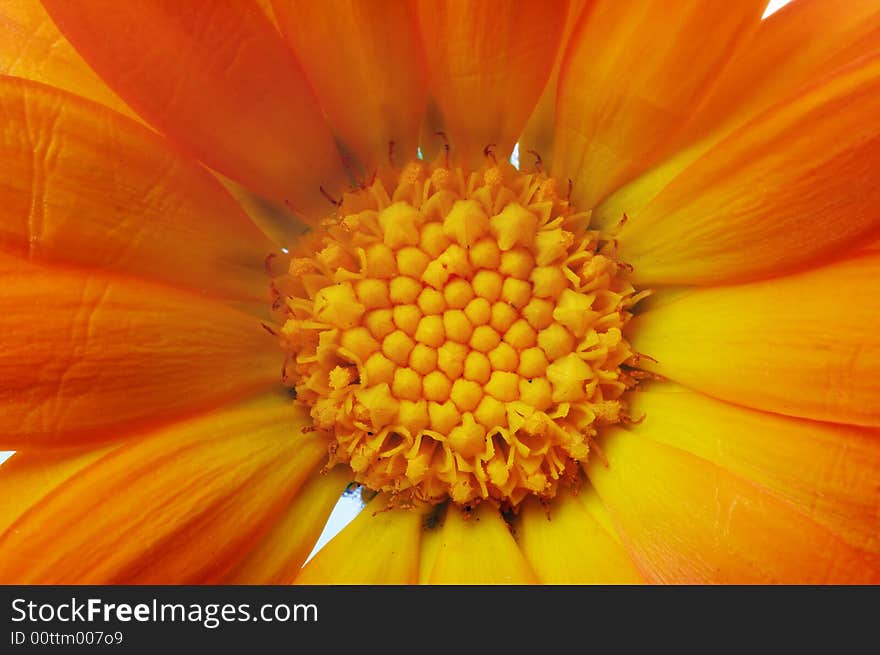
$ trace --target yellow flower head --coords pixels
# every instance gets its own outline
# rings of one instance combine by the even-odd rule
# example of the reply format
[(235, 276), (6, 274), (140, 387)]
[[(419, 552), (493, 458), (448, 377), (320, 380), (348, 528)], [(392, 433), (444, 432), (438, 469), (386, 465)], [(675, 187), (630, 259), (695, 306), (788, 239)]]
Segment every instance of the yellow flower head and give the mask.
[[(764, 18), (766, 2), (566, 0), (273, 0), (269, 2), (10, 0), (0, 6), (0, 447), (17, 452), (0, 466), (0, 583), (771, 583), (880, 583), (880, 183), (880, 4), (798, 0)], [(341, 491), (359, 484), (368, 507), (306, 563)]]

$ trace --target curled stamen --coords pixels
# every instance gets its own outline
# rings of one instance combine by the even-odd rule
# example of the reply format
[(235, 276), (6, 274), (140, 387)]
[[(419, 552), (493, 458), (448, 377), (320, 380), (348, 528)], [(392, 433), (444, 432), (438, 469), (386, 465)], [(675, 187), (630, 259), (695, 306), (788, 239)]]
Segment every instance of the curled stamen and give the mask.
[(367, 189), (373, 186), (375, 182), (378, 175), (378, 170), (374, 169), (368, 181), (365, 180), (360, 186), (360, 189)]
[(622, 370), (633, 380), (637, 382), (646, 381), (667, 381), (666, 377), (656, 373), (639, 369), (635, 369), (627, 366), (628, 365), (622, 365)]
[(596, 454), (599, 458), (605, 468), (609, 468), (609, 462), (606, 456), (596, 440), (592, 437), (588, 435), (587, 440), (590, 446), (591, 450), (595, 451)]
[(643, 423), (647, 416), (644, 412), (638, 419), (634, 419), (627, 414), (623, 414), (621, 417), (622, 424), (627, 425), (637, 425)]
[(450, 167), (450, 162), (451, 148), (448, 137), (446, 133), (442, 131), (436, 131), (435, 135), (439, 136), (443, 139), (444, 143), (443, 147), (445, 152), (445, 167), (448, 168)]
[(282, 363), (281, 370), (281, 379), (282, 383), (288, 382), (289, 376), (288, 378), (287, 368), (291, 359), (290, 355), (286, 355)]
[(552, 520), (550, 509), (551, 509), (551, 503), (546, 499), (540, 499), (540, 503), (544, 512), (547, 522)]
[(367, 188), (372, 182), (367, 182), (366, 178), (359, 175), (352, 157), (348, 152), (341, 152), (340, 157), (343, 165), (350, 177), (355, 183), (358, 188), (363, 189)]
[(270, 283), (270, 296), (272, 303), (272, 307), (273, 311), (278, 309), (281, 305), (283, 303), (284, 297), (278, 289), (273, 279)]
[(339, 208), (342, 204), (342, 199), (338, 199), (340, 200), (334, 199), (324, 188), (322, 184), (319, 188), (321, 193), (335, 208)]
[(641, 359), (645, 359), (655, 364), (660, 363), (656, 359), (646, 354), (642, 353), (634, 353), (632, 358), (634, 365), (638, 365)]
[(495, 155), (494, 150), (497, 144), (491, 143), (486, 145), (483, 151), (484, 156), (492, 160), (493, 163), (497, 165), (497, 159)]
[(525, 152), (534, 156), (535, 157), (534, 168), (539, 174), (543, 173), (543, 161), (541, 156), (535, 149), (530, 149)]

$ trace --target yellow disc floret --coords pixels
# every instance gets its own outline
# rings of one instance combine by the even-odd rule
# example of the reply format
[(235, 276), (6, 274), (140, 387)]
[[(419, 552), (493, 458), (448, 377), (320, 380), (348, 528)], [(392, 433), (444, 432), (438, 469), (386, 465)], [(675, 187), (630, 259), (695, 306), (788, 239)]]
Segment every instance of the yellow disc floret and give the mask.
[(335, 214), (294, 256), (285, 285), (285, 321), (280, 338), (288, 356), (284, 377), (295, 390), (296, 402), (309, 408), (316, 428), (331, 436), (331, 463), (348, 462), (358, 482), (408, 501), (469, 503), (484, 499), (515, 507), (528, 493), (549, 499), (563, 482), (577, 477), (578, 464), (586, 460), (597, 427), (621, 420), (624, 408), (620, 397), (633, 382), (622, 366), (634, 355), (621, 333), (637, 296), (613, 256), (613, 246), (585, 227), (589, 217), (575, 212), (546, 176), (492, 164), (468, 174), (457, 168), (413, 162), (402, 171), (391, 194), (381, 180), (347, 195)]

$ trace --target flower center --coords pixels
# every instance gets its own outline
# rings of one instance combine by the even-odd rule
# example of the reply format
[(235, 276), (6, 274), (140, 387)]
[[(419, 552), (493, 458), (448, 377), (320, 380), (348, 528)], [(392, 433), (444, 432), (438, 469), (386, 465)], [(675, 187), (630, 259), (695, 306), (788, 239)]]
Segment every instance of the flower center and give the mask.
[(613, 256), (613, 243), (603, 242), (598, 233), (584, 229), (589, 215), (576, 212), (557, 192), (556, 182), (539, 172), (522, 173), (509, 166), (489, 165), (470, 173), (438, 163), (410, 162), (398, 176), (347, 194), (333, 217), (296, 249), (285, 288), (286, 319), (280, 337), (288, 357), (284, 376), (295, 389), (296, 401), (310, 408), (315, 428), (331, 435), (330, 464), (348, 462), (358, 482), (376, 491), (387, 491), (404, 502), (441, 502), (449, 498), (462, 505), (487, 498), (514, 507), (528, 494), (551, 498), (561, 483), (576, 480), (598, 426), (620, 421), (625, 411), (620, 397), (634, 381), (621, 366), (634, 356), (621, 331), (638, 296)]

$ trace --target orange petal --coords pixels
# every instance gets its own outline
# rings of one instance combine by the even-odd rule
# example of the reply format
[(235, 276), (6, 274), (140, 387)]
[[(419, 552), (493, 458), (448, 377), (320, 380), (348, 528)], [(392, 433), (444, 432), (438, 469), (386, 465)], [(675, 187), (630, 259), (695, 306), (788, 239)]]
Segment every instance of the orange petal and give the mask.
[(488, 503), (482, 503), (466, 519), (462, 510), (455, 505), (448, 508), (429, 581), (433, 584), (531, 584), (537, 582), (535, 574), (514, 540), (509, 528), (496, 508)]
[(66, 269), (32, 266), (21, 259), (0, 258), (3, 283), (0, 293), (0, 329), (4, 346), (0, 351), (0, 405), (0, 448), (70, 447), (75, 443), (109, 440), (182, 414), (197, 411), (278, 384), (281, 356), (275, 339), (262, 330), (259, 320), (199, 296), (123, 277), (84, 275)]
[(746, 0), (725, 3), (684, 0), (672, 4), (658, 0), (639, 4), (602, 0), (584, 11), (573, 34), (560, 71), (557, 105), (553, 171), (558, 180), (573, 180), (573, 199), (580, 208), (589, 209), (624, 182), (643, 171), (663, 153), (663, 145), (681, 127), (743, 39), (758, 26), (766, 0)]
[(633, 432), (686, 451), (773, 492), (816, 522), (826, 527), (852, 546), (871, 553), (874, 565), (880, 565), (880, 474), (880, 439), (874, 430), (792, 418), (747, 409), (722, 402), (668, 383), (651, 385), (645, 391), (631, 394), (629, 400), (630, 413), (644, 419), (628, 429)]
[(506, 159), (523, 129), (547, 81), (554, 62), (567, 11), (567, 2), (536, 3), (507, 0), (462, 0), (448, 3), (431, 0), (420, 0), (418, 5), (421, 30), (430, 72), (433, 97), (442, 114), (445, 129), (459, 163), (472, 166), (484, 162), (483, 149), (492, 143), (499, 158)]
[(412, 584), (418, 581), (419, 545), (422, 528), (422, 512), (412, 509), (388, 509), (388, 497), (380, 494), (350, 523), (314, 556), (302, 570), (294, 583), (304, 585), (323, 584)]
[(815, 83), (828, 74), (863, 57), (880, 51), (880, 3), (876, 0), (847, 0), (845, 8), (827, 0), (799, 0), (789, 4), (763, 21), (748, 46), (741, 49), (720, 78), (718, 84), (698, 113), (690, 128), (699, 134), (712, 129), (724, 122), (753, 114), (791, 95), (804, 84)]
[(143, 117), (210, 166), (266, 196), (283, 203), (287, 201), (304, 214), (322, 216), (329, 207), (318, 191), (321, 184), (329, 193), (337, 193), (346, 180), (330, 132), (302, 72), (297, 67), (278, 32), (259, 7), (253, 4), (193, 0), (186, 2), (119, 2), (112, 0), (72, 3), (65, 0), (45, 0), (44, 4), (55, 23), (85, 59), (125, 101)]
[(268, 303), (268, 282), (263, 263), (272, 246), (225, 190), (201, 165), (180, 155), (152, 131), (105, 108), (62, 91), (26, 80), (0, 76), (0, 158), (4, 162), (0, 178), (0, 248), (39, 261), (95, 268), (154, 279), (201, 293), (243, 301)]
[(780, 499), (711, 462), (653, 440), (619, 429), (611, 429), (601, 444), (609, 465), (593, 458), (587, 468), (588, 475), (621, 531), (624, 543), (641, 570), (652, 583), (764, 583), (815, 584), (877, 583), (880, 579), (880, 568), (872, 567), (858, 551)]
[(340, 466), (325, 474), (313, 475), (297, 493), (293, 501), (275, 523), (269, 532), (236, 568), (234, 572), (224, 578), (223, 584), (291, 584), (299, 572), (322, 532), (333, 509), (346, 485), (351, 481), (352, 474), (349, 468)]
[(248, 216), (273, 243), (280, 248), (291, 248), (309, 231), (310, 226), (297, 218), (289, 208), (257, 195), (245, 187), (215, 172), (215, 175)]
[(0, 537), (0, 581), (22, 584), (140, 584), (212, 582), (218, 580), (277, 519), (305, 479), (326, 455), (326, 443), (314, 437), (298, 434), (308, 419), (283, 393), (205, 415), (125, 444), (76, 473), (26, 512)]
[(738, 50), (706, 100), (679, 137), (684, 148), (614, 193), (593, 214), (594, 226), (611, 227), (619, 221), (623, 213), (633, 217), (671, 181), (711, 147), (744, 123), (770, 107), (791, 97), (804, 86), (816, 83), (833, 71), (877, 50), (880, 43), (880, 3), (876, 0), (851, 0), (843, 11), (839, 4), (823, 0), (800, 0), (789, 4), (763, 21), (751, 40)]
[(880, 273), (880, 253), (875, 252), (844, 260), (813, 271), (750, 284), (696, 291), (638, 316), (628, 327), (630, 338), (637, 351), (657, 359), (657, 364), (642, 360), (642, 366), (689, 387), (735, 403), (788, 415), (860, 425), (880, 425), (880, 296), (876, 292), (876, 282)]
[(268, 20), (277, 28), (278, 24), (272, 4), (272, 0), (255, 0), (256, 4), (261, 10), (265, 15)]
[(94, 72), (60, 33), (40, 3), (33, 0), (5, 0), (0, 6), (0, 74), (22, 77), (48, 84), (93, 100), (134, 118), (135, 114)]
[(522, 505), (517, 533), (519, 546), (542, 584), (633, 584), (642, 582), (642, 578), (623, 547), (592, 516), (581, 502), (568, 491), (561, 491), (546, 508), (534, 499), (529, 499)]
[(299, 60), (330, 122), (345, 146), (369, 171), (389, 161), (389, 143), (393, 142), (393, 157), (398, 164), (415, 158), (426, 93), (424, 59), (411, 3), (392, 0), (330, 0), (318, 3), (308, 0), (273, 0), (273, 6), (283, 33)]
[(841, 73), (753, 120), (709, 150), (628, 221), (617, 236), (621, 257), (635, 267), (634, 280), (644, 285), (669, 284), (705, 284), (735, 281), (785, 272), (830, 253), (838, 253), (880, 226), (880, 191), (875, 172), (880, 166), (880, 97), (880, 56)]
[[(587, 4), (587, 0), (570, 0), (568, 10), (554, 65), (546, 85), (519, 139), (521, 162), (526, 161), (529, 155), (540, 157), (543, 165), (549, 168), (552, 159), (559, 71), (572, 32), (584, 8)], [(521, 169), (526, 167), (521, 164)]]

